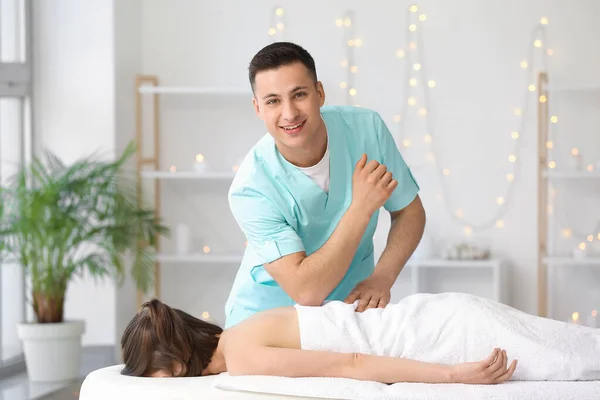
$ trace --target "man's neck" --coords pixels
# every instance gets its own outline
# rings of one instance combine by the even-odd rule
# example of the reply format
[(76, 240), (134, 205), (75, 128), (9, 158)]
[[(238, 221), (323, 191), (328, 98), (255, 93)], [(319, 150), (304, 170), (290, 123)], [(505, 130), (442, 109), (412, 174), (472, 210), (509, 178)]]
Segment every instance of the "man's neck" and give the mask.
[(314, 137), (314, 140), (305, 147), (299, 148), (290, 148), (277, 143), (276, 144), (278, 150), (287, 161), (296, 166), (302, 168), (310, 167), (316, 165), (324, 157), (328, 143), (328, 137), (325, 125), (322, 122)]

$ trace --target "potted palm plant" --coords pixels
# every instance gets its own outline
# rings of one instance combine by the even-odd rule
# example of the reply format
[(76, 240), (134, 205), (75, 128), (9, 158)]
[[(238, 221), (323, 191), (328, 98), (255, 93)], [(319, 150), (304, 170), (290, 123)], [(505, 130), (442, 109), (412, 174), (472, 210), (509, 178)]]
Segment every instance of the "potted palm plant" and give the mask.
[(35, 321), (19, 323), (18, 334), (23, 343), (26, 365), (31, 381), (48, 381), (71, 380), (77, 378), (80, 364), (81, 338), (85, 328), (83, 320), (65, 320), (64, 315), (65, 296), (69, 284), (74, 278), (86, 275), (95, 278), (115, 278), (118, 285), (130, 273), (138, 289), (146, 293), (152, 286), (153, 269), (157, 237), (170, 233), (156, 217), (154, 211), (144, 207), (138, 197), (140, 192), (133, 176), (126, 172), (126, 162), (137, 151), (131, 143), (116, 161), (102, 161), (93, 155), (80, 159), (67, 166), (54, 154), (48, 151), (19, 170), (0, 190), (0, 255), (4, 263), (17, 263), (23, 268), (27, 283), (28, 301), (33, 310)]

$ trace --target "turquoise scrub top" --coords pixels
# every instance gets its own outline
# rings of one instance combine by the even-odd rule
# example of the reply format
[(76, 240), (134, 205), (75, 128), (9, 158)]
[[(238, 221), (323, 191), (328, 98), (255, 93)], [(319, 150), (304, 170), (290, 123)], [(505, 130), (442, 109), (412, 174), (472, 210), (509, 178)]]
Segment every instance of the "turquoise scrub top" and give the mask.
[[(242, 162), (230, 188), (228, 198), (231, 211), (241, 229), (246, 236), (248, 244), (225, 307), (226, 327), (232, 326), (259, 311), (295, 304), (294, 300), (284, 291), (265, 269), (263, 265), (295, 252), (305, 251), (308, 256), (318, 250), (329, 238), (352, 200), (352, 176), (357, 162), (363, 153), (385, 165), (399, 184), (383, 207), (390, 212), (402, 209), (412, 202), (419, 191), (419, 187), (401, 155), (389, 130), (378, 113), (364, 108), (345, 106), (323, 106), (320, 111), (327, 128), (330, 157), (330, 183), (328, 193), (322, 190), (313, 180), (284, 158), (278, 151), (271, 135), (267, 134), (254, 146)], [(344, 300), (356, 285), (371, 275), (374, 269), (373, 238), (378, 219), (377, 211), (372, 217), (346, 274), (342, 280), (330, 294), (326, 300)]]

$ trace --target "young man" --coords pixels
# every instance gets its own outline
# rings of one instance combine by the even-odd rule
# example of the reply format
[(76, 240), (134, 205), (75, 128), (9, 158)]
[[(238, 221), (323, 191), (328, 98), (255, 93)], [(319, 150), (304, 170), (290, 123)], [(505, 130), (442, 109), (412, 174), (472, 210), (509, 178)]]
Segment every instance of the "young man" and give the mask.
[[(386, 125), (377, 113), (363, 108), (340, 106), (324, 106), (325, 95), (322, 83), (318, 81), (314, 61), (306, 50), (292, 43), (280, 42), (266, 46), (255, 55), (249, 66), (249, 76), (254, 95), (253, 102), (257, 115), (265, 122), (268, 132), (250, 151), (239, 168), (229, 192), (229, 204), (234, 217), (247, 238), (248, 245), (226, 305), (226, 327), (233, 326), (258, 311), (297, 303), (303, 305), (320, 305), (327, 300), (359, 301), (358, 312), (373, 307), (383, 307), (390, 301), (390, 290), (398, 275), (421, 239), (425, 222), (425, 213), (418, 195), (419, 187), (405, 163)], [(375, 267), (373, 252), (373, 236), (377, 223), (379, 210), (382, 206), (391, 213), (392, 222), (385, 250)]]

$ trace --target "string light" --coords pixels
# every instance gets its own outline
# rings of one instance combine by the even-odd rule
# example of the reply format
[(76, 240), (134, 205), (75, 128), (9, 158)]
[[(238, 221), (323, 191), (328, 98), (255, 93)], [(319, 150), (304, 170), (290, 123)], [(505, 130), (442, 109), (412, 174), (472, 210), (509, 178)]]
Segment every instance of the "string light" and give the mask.
[[(340, 87), (346, 91), (346, 103), (349, 104), (353, 102), (357, 94), (357, 90), (354, 83), (354, 77), (358, 71), (358, 67), (355, 62), (355, 49), (362, 46), (363, 42), (362, 39), (356, 37), (355, 17), (352, 9), (345, 12), (344, 17), (336, 19), (336, 26), (343, 28), (343, 42), (345, 45), (346, 57), (341, 62), (342, 68), (346, 69), (346, 80), (340, 83)], [(403, 51), (398, 49), (397, 56), (400, 58), (404, 56)]]
[(208, 320), (210, 317), (210, 313), (206, 311), (205, 310), (202, 314), (202, 318), (205, 320)]
[(279, 6), (275, 6), (271, 15), (270, 27), (267, 34), (271, 37), (273, 42), (278, 41), (282, 41), (284, 36), (285, 25), (284, 16), (285, 13), (283, 8)]
[(177, 171), (177, 167), (175, 165), (171, 165), (173, 166), (170, 166), (169, 171), (173, 173)]
[[(415, 87), (423, 91), (424, 98), (422, 105), (415, 113), (424, 118), (426, 126), (425, 142), (431, 145), (432, 152), (425, 152), (427, 160), (434, 161), (441, 180), (445, 204), (451, 215), (463, 225), (465, 234), (469, 234), (476, 229), (481, 230), (492, 227), (500, 228), (504, 226), (503, 214), (505, 214), (513, 194), (518, 170), (521, 163), (519, 154), (523, 144), (521, 138), (525, 131), (526, 125), (525, 121), (530, 107), (529, 96), (536, 95), (538, 101), (542, 103), (548, 101), (545, 93), (535, 94), (538, 89), (536, 84), (530, 83), (535, 80), (535, 71), (540, 70), (547, 70), (545, 64), (546, 60), (542, 57), (542, 67), (537, 69), (534, 63), (538, 61), (535, 55), (535, 51), (546, 52), (545, 26), (548, 22), (546, 17), (543, 23), (532, 31), (527, 57), (518, 63), (518, 67), (526, 71), (529, 84), (524, 87), (525, 93), (523, 100), (524, 107), (512, 108), (513, 113), (518, 119), (516, 129), (509, 130), (507, 134), (512, 140), (514, 149), (507, 157), (508, 164), (513, 171), (505, 174), (507, 183), (506, 194), (496, 198), (497, 207), (492, 217), (479, 224), (466, 220), (454, 210), (461, 210), (454, 205), (448, 193), (450, 170), (447, 166), (439, 165), (440, 158), (436, 151), (436, 138), (432, 123), (427, 116), (432, 114), (427, 88), (431, 89), (436, 87), (436, 82), (427, 78), (425, 68), (427, 64), (424, 59), (423, 48), (422, 27), (418, 25), (422, 23), (427, 19), (416, 14), (420, 9), (415, 5), (410, 5), (406, 25), (409, 31), (406, 37), (406, 46), (411, 49), (417, 49), (417, 44), (420, 52), (401, 53), (406, 71), (405, 90), (402, 92), (407, 93), (407, 101), (402, 103), (400, 113), (403, 117), (398, 126), (400, 138), (402, 142), (411, 138), (405, 137), (405, 125), (409, 123), (404, 116), (409, 112), (411, 107), (421, 102), (421, 98), (412, 93)], [(425, 89), (421, 89), (417, 82), (427, 82)], [(411, 126), (410, 134), (414, 135), (414, 130)], [(553, 122), (559, 120), (555, 118)]]
[(210, 253), (211, 252), (211, 248), (208, 246), (204, 246), (203, 248), (203, 252), (206, 254)]
[(550, 120), (551, 122), (555, 124), (558, 123), (558, 117), (556, 116), (552, 116)]

